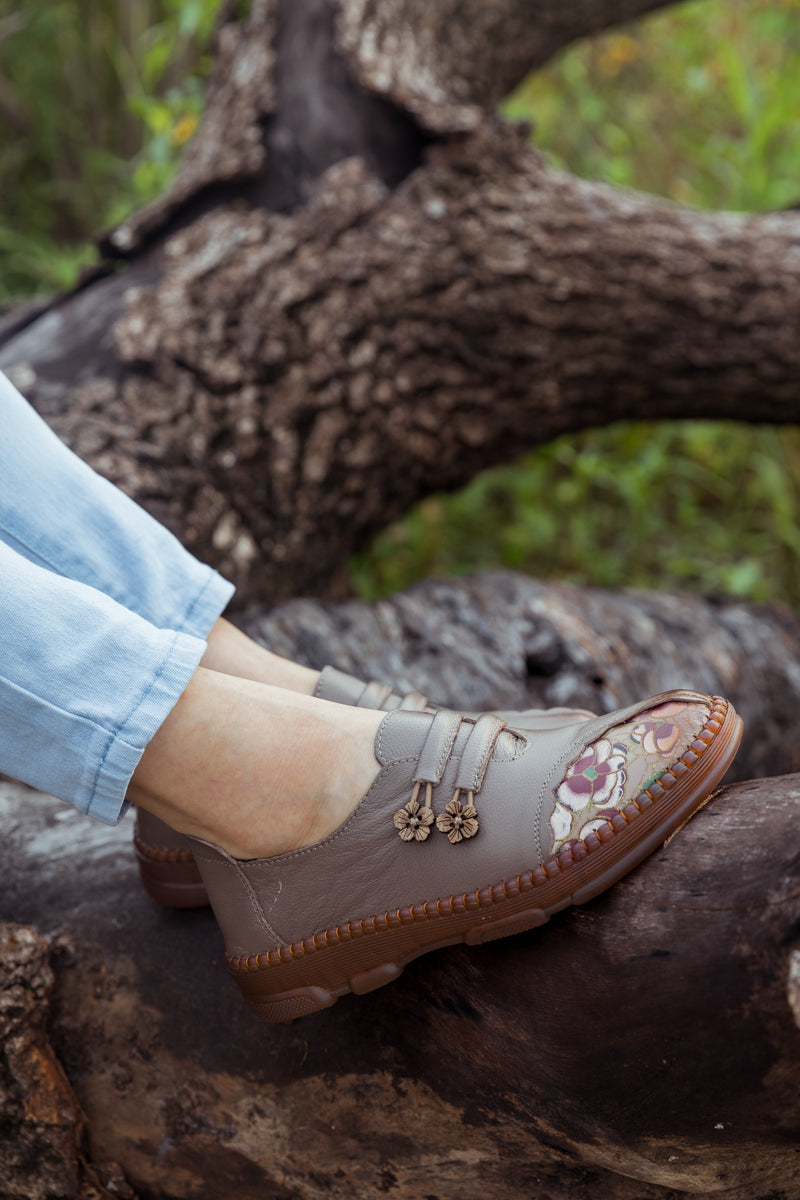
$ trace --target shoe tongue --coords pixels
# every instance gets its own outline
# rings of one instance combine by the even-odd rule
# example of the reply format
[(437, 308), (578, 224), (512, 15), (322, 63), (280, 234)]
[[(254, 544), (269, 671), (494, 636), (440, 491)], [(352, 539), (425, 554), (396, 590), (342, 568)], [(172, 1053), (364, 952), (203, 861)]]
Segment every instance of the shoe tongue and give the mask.
[(417, 759), (420, 755), (434, 718), (431, 714), (412, 710), (394, 709), (388, 713), (379, 726), (375, 741), (375, 756), (382, 766), (402, 758), (412, 758)]

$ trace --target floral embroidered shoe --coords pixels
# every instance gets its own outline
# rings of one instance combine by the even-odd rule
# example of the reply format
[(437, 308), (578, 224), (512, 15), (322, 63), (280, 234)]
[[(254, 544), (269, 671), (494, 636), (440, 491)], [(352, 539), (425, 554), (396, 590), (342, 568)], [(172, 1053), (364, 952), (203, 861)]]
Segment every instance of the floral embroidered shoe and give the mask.
[(376, 735), (375, 754), (383, 770), (348, 820), (325, 841), (273, 858), (242, 861), (205, 842), (188, 838), (225, 938), (227, 964), (254, 1013), (266, 1021), (287, 1021), (329, 1006), (347, 992), (364, 993), (393, 980), (417, 955), (457, 942), (476, 944), (539, 926), (564, 907), (585, 902), (621, 878), (664, 842), (709, 796), (725, 774), (741, 739), (741, 722), (728, 701), (689, 691), (672, 691), (607, 716), (537, 732), (512, 729), (497, 715), (466, 716), (445, 710), (432, 714), (398, 709), (386, 715)]
[[(144, 810), (137, 810), (134, 831), (134, 846), (141, 881), (150, 897), (165, 907), (184, 908), (202, 907), (208, 904), (208, 897), (187, 839)], [(434, 713), (438, 710), (418, 691), (399, 696), (386, 685), (376, 681), (367, 683), (328, 665), (321, 671), (314, 693), (317, 698), (358, 707), (390, 711), (398, 708)], [(544, 710), (530, 710), (518, 713), (499, 713), (501, 717), (516, 726), (534, 731), (582, 721), (595, 715), (586, 710), (562, 708)]]

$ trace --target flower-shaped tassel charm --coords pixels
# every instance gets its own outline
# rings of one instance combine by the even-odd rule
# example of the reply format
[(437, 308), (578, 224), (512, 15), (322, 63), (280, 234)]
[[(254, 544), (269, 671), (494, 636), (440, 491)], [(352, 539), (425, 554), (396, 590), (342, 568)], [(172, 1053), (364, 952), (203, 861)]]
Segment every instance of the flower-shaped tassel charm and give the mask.
[(455, 796), (447, 805), (444, 813), (439, 816), (436, 822), (438, 830), (447, 834), (448, 840), (453, 844), (475, 836), (479, 829), (479, 823), (477, 817), (477, 811), (474, 806), (474, 796), (471, 791), (467, 793), (468, 804), (462, 806), (458, 797), (459, 793), (457, 790)]
[(426, 802), (424, 806), (420, 806), (418, 799), (420, 784), (416, 782), (410, 801), (393, 815), (393, 823), (401, 839), (406, 842), (413, 840), (421, 842), (427, 839), (434, 821), (434, 813), (430, 806), (431, 792), (431, 784), (426, 785)]

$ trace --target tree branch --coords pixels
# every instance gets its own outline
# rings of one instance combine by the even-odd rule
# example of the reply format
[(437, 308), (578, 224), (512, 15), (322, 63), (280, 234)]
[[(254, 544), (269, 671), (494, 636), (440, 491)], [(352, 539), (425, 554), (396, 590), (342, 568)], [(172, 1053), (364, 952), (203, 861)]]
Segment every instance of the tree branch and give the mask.
[[(236, 579), (245, 595), (274, 598), (328, 588), (348, 555), (419, 497), (467, 482), (477, 471), (563, 433), (624, 418), (710, 417), (781, 422), (800, 420), (800, 284), (800, 216), (795, 213), (754, 217), (701, 213), (548, 170), (519, 134), (499, 123), (457, 144), (432, 148), (428, 162), (392, 192), (354, 160), (332, 167), (311, 203), (286, 217), (223, 206), (170, 239), (163, 257), (137, 260), (132, 273), (102, 279), (12, 337), (0, 354), (0, 366), (21, 371), (31, 398), (76, 451), (134, 495)], [(150, 268), (160, 282), (135, 290), (130, 284)]]
[(361, 84), (416, 116), (423, 128), (440, 135), (474, 130), (531, 70), (541, 66), (571, 42), (674, 2), (670, 0), (536, 0), (438, 0), (433, 4), (426, 0), (340, 0), (338, 23), (339, 43)]

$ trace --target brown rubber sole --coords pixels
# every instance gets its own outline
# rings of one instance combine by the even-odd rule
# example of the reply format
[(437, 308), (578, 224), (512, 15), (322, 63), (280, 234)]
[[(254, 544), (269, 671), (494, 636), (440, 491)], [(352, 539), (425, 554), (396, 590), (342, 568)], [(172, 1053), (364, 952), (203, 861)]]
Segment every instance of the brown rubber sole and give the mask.
[(209, 906), (207, 891), (190, 850), (176, 850), (150, 845), (136, 835), (134, 845), (141, 882), (148, 895), (160, 905), (170, 908), (195, 908)]
[(741, 741), (742, 722), (726, 699), (714, 698), (710, 719), (685, 754), (612, 820), (550, 861), (509, 880), (465, 894), (427, 901), (318, 932), (300, 942), (245, 957), (226, 956), (227, 965), (254, 1014), (267, 1022), (287, 1022), (330, 1006), (349, 991), (361, 995), (396, 979), (408, 963), (421, 954), (461, 942), (474, 945), (535, 928), (566, 907), (587, 902), (615, 883), (661, 846), (706, 801), (726, 773)]

